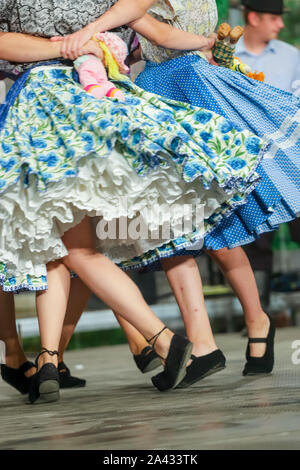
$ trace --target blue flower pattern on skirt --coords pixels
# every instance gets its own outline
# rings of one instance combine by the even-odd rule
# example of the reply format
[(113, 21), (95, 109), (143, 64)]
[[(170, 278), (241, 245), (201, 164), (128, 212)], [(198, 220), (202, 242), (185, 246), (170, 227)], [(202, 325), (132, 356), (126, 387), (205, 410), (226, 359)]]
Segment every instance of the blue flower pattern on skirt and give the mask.
[[(168, 168), (171, 161), (185, 182), (190, 182), (199, 179), (199, 184), (208, 190), (214, 181), (230, 194), (224, 208), (225, 213), (238, 202), (245, 202), (248, 194), (259, 181), (256, 171), (263, 143), (248, 131), (239, 132), (231, 122), (212, 112), (186, 104), (176, 102), (150, 94), (127, 81), (116, 84), (124, 91), (126, 99), (124, 103), (106, 98), (100, 101), (84, 91), (74, 80), (70, 68), (44, 68), (31, 71), (26, 84), (8, 113), (5, 124), (0, 133), (0, 188), (2, 193), (18, 181), (23, 170), (25, 185), (30, 183), (30, 175), (36, 174), (39, 192), (47, 191), (48, 185), (61, 181), (68, 177), (76, 177), (79, 161), (91, 154), (106, 158), (114, 147), (121, 151), (131, 168), (142, 177), (158, 167)], [(6, 290), (29, 289), (36, 290), (45, 288), (47, 279), (27, 277), (7, 279), (5, 265), (0, 262), (0, 277)], [(222, 211), (214, 218), (210, 219), (207, 229), (222, 217)], [(221, 138), (225, 132), (228, 137), (226, 141)]]

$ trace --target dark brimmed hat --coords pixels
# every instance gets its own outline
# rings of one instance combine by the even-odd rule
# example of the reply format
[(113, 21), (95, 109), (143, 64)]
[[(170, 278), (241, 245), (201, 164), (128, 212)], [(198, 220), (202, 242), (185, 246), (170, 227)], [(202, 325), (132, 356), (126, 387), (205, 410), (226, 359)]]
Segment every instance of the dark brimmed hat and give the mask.
[(245, 7), (249, 9), (250, 10), (262, 13), (268, 13), (277, 15), (281, 15), (286, 12), (291, 11), (284, 7), (284, 1), (282, 0), (242, 0), (241, 2), (243, 7)]

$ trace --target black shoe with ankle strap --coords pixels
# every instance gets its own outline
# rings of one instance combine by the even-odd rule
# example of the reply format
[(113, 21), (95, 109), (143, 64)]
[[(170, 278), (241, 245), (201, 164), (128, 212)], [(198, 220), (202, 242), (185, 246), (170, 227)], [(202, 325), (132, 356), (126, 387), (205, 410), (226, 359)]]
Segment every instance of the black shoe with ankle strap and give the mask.
[[(193, 344), (186, 338), (180, 335), (175, 334), (172, 338), (168, 354), (166, 359), (161, 358), (165, 360), (165, 364), (164, 371), (152, 378), (153, 385), (161, 391), (166, 391), (175, 388), (182, 380), (186, 374), (186, 365), (191, 355)], [(164, 327), (160, 332), (147, 341), (149, 342), (153, 341), (152, 347), (154, 347), (157, 340), (160, 335), (167, 327)]]
[(17, 390), (22, 394), (28, 394), (30, 386), (33, 376), (28, 377), (24, 374), (28, 371), (33, 368), (35, 368), (35, 364), (29, 361), (25, 361), (18, 369), (12, 368), (4, 364), (0, 364), (1, 372), (1, 377), (5, 382), (13, 387)]
[[(250, 375), (263, 374), (267, 374), (272, 372), (274, 364), (274, 349), (275, 327), (275, 323), (274, 319), (267, 314), (270, 322), (269, 332), (266, 338), (249, 338), (246, 353), (246, 359), (247, 361), (243, 373), (244, 376)], [(254, 343), (266, 343), (266, 349), (265, 354), (261, 357), (254, 357), (250, 356), (250, 344)]]
[[(6, 383), (14, 388), (22, 394), (28, 394), (30, 389), (30, 385), (32, 381), (35, 374), (29, 377), (24, 374), (32, 368), (35, 368), (35, 364), (29, 361), (25, 361), (18, 369), (12, 368), (4, 364), (0, 364), (1, 376)], [(72, 375), (70, 370), (64, 362), (60, 362), (58, 366), (60, 389), (73, 388), (86, 387), (86, 380), (76, 377)], [(156, 354), (155, 355), (158, 360), (159, 360)]]
[(58, 365), (59, 379), (60, 389), (73, 388), (78, 388), (85, 387), (86, 383), (86, 381), (87, 380), (72, 376), (70, 370), (64, 362), (59, 362)]
[[(29, 399), (31, 403), (37, 402), (42, 403), (54, 402), (59, 400), (59, 376), (57, 367), (51, 363), (45, 363), (41, 368), (34, 376), (30, 386), (29, 395)], [(38, 355), (35, 362), (37, 369), (38, 367), (38, 360), (41, 355), (47, 352), (50, 356), (59, 355), (58, 351), (51, 351), (43, 347), (42, 350)]]
[(157, 354), (153, 349), (151, 346), (146, 346), (141, 352), (140, 354), (136, 355), (133, 356), (135, 363), (138, 368), (143, 374), (151, 371), (162, 365), (160, 359)]

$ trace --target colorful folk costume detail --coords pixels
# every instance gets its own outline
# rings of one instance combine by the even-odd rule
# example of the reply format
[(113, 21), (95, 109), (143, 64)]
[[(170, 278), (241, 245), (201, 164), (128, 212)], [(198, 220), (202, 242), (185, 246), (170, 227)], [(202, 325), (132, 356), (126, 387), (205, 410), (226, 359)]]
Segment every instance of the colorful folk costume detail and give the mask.
[(125, 61), (128, 54), (128, 50), (124, 41), (115, 34), (111, 33), (98, 33), (93, 37), (103, 52), (104, 58), (104, 65), (102, 60), (91, 54), (82, 56), (74, 61), (74, 66), (78, 73), (80, 82), (83, 86), (85, 91), (90, 93), (97, 98), (101, 99), (105, 96), (110, 97), (114, 97), (124, 102), (124, 96), (122, 92), (116, 88), (114, 84), (108, 80), (106, 69), (107, 68), (109, 76), (114, 80), (122, 80), (122, 73), (129, 74), (129, 68), (126, 66)]
[[(239, 148), (245, 141), (239, 138), (232, 142), (227, 134), (233, 129), (243, 132), (247, 130), (254, 134), (246, 143), (249, 152), (255, 152), (257, 143), (262, 139), (268, 147), (257, 169), (262, 181), (250, 195), (246, 204), (238, 208), (204, 237), (204, 248), (215, 250), (227, 247), (231, 248), (253, 242), (261, 233), (277, 229), (280, 223), (290, 221), (300, 215), (300, 98), (296, 96), (226, 68), (209, 64), (199, 52), (173, 51), (156, 47), (144, 38), (139, 36), (143, 57), (147, 61), (145, 69), (137, 78), (136, 84), (148, 92), (156, 93), (164, 97), (203, 108), (204, 113), (215, 113), (228, 119), (229, 125), (220, 126), (219, 148), (227, 148), (227, 153), (231, 155), (232, 168), (242, 167), (243, 163), (239, 160)], [(169, 0), (170, 7), (164, 0), (159, 0), (148, 11), (153, 17), (189, 32), (209, 35), (217, 25), (217, 8), (214, 0), (192, 0), (188, 2), (177, 0)], [(195, 250), (184, 250), (184, 236), (178, 243), (177, 254), (190, 254), (197, 256), (201, 251), (195, 242)], [(205, 137), (207, 145), (212, 142), (214, 134), (209, 132)], [(191, 137), (195, 134), (194, 128), (189, 130)], [(168, 256), (167, 249), (161, 256)]]
[[(190, 54), (159, 64), (149, 63), (139, 80), (141, 88), (133, 85), (127, 77), (107, 77), (123, 95), (124, 101), (105, 96), (100, 100), (84, 89), (74, 77), (73, 68), (64, 64), (41, 64), (23, 73), (9, 92), (6, 102), (0, 109), (0, 229), (1, 233), (0, 256), (0, 280), (5, 291), (38, 290), (47, 288), (46, 264), (68, 254), (61, 238), (66, 231), (80, 222), (86, 215), (100, 217), (102, 223), (142, 220), (151, 233), (161, 233), (167, 209), (176, 204), (177, 210), (168, 212), (169, 235), (136, 239), (128, 230), (125, 237), (101, 237), (100, 250), (125, 269), (159, 268), (161, 258), (183, 253), (197, 253), (200, 244), (213, 249), (247, 243), (264, 231), (271, 230), (283, 221), (292, 219), (300, 209), (299, 192), (299, 100), (230, 70), (209, 65), (199, 55)], [(178, 213), (187, 203), (192, 209), (193, 227), (178, 227)], [(186, 2), (170, 0), (176, 13), (185, 15)], [(38, 25), (40, 12), (36, 2), (30, 11)], [(21, 1), (9, 3), (12, 10), (6, 21), (7, 25)], [(49, 25), (48, 38), (54, 34), (50, 19), (46, 24), (43, 16), (40, 26)], [(79, 28), (78, 17), (74, 25), (71, 14), (69, 31)], [(203, 207), (202, 217), (194, 218), (198, 206)], [(99, 17), (99, 2), (95, 2), (94, 16)], [(212, 10), (206, 9), (214, 29)], [(157, 96), (142, 89), (147, 88), (166, 97)], [(24, 22), (20, 31), (30, 32), (31, 22), (26, 30)], [(298, 110), (298, 126), (294, 119)]]

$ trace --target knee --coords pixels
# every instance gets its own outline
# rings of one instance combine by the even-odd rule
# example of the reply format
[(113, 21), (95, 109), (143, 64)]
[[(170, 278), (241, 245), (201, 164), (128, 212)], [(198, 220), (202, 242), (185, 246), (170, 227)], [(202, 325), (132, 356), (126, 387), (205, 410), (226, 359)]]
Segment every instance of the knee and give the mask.
[(176, 269), (176, 271), (181, 271), (187, 269), (193, 268), (193, 267), (197, 266), (196, 259), (192, 256), (174, 256), (174, 257), (162, 259), (161, 261), (164, 271), (168, 271), (172, 269)]
[(241, 247), (237, 247), (232, 249), (224, 248), (219, 250), (213, 251), (208, 251), (209, 256), (217, 263), (221, 270), (227, 272), (234, 269), (244, 267), (249, 265), (248, 259), (244, 251)]
[(93, 257), (96, 253), (94, 249), (90, 248), (71, 248), (73, 249), (69, 249), (68, 255), (63, 258), (63, 262), (66, 267), (70, 270), (74, 270), (79, 263), (84, 262), (88, 262), (89, 258)]
[(222, 248), (224, 249), (214, 250), (207, 250), (206, 253), (214, 260), (219, 262), (223, 262), (227, 259), (229, 255), (229, 251), (228, 248)]
[(63, 261), (64, 260), (59, 259), (58, 260), (52, 261), (48, 263), (47, 262), (46, 268), (47, 266), (47, 272), (49, 272), (53, 270), (57, 269), (62, 265)]

